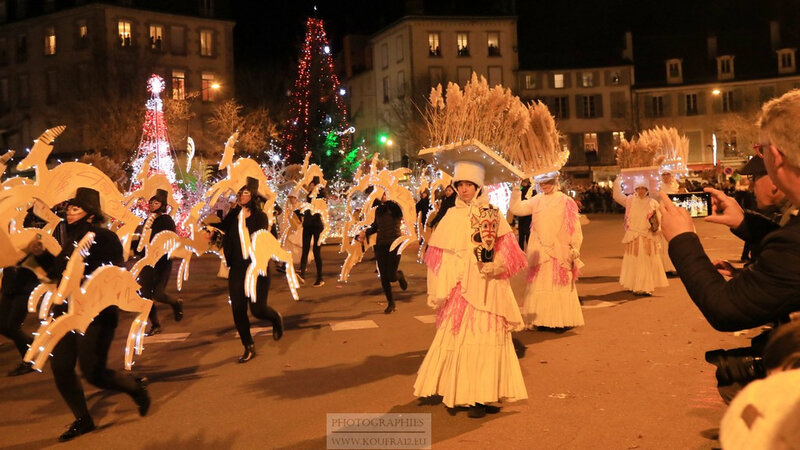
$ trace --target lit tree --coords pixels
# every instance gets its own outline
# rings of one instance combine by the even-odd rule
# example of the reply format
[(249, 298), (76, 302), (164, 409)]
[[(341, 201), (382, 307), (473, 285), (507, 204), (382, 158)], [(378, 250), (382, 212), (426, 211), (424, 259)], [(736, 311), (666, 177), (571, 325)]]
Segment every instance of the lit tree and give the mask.
[(139, 188), (141, 183), (136, 178), (142, 168), (143, 162), (148, 155), (153, 154), (148, 175), (155, 173), (161, 173), (167, 176), (170, 182), (174, 184), (176, 180), (175, 173), (175, 167), (168, 140), (166, 123), (164, 117), (162, 102), (160, 95), (165, 87), (164, 81), (160, 76), (152, 74), (147, 83), (147, 88), (151, 98), (147, 101), (142, 136), (136, 156), (132, 163), (133, 172), (131, 178), (131, 190)]
[[(348, 123), (346, 107), (342, 97), (345, 92), (335, 73), (331, 50), (324, 28), (322, 19), (308, 18), (305, 41), (301, 51), (298, 66), (298, 75), (291, 93), (289, 115), (282, 138), (284, 153), (289, 163), (301, 163), (307, 151), (311, 151), (315, 161), (319, 163), (328, 178), (336, 178), (342, 159), (351, 151), (350, 143), (353, 130)], [(335, 139), (330, 138), (330, 133), (334, 133)], [(336, 141), (335, 148), (330, 146)]]

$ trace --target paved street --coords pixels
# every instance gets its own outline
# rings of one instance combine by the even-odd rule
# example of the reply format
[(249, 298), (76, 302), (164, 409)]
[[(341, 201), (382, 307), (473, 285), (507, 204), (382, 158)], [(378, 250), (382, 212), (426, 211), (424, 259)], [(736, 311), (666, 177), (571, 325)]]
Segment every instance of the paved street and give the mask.
[[(73, 419), (55, 388), (48, 365), (44, 373), (4, 379), (0, 388), (0, 447), (13, 449), (53, 447), (61, 448), (210, 449), (243, 448), (325, 448), (326, 413), (431, 413), (433, 448), (474, 448), (645, 449), (711, 448), (724, 407), (716, 392), (713, 368), (702, 359), (705, 350), (743, 346), (754, 332), (741, 336), (713, 331), (691, 302), (677, 277), (651, 297), (636, 297), (622, 290), (617, 282), (622, 254), (622, 215), (596, 215), (584, 229), (583, 259), (586, 264), (579, 286), (587, 326), (561, 334), (527, 331), (516, 336), (528, 347), (521, 364), (530, 399), (503, 405), (501, 413), (470, 420), (464, 410), (452, 416), (443, 405), (423, 405), (411, 394), (416, 372), (435, 333), (432, 314), (425, 301), (425, 268), (415, 262), (415, 249), (408, 249), (400, 266), (409, 280), (409, 290), (399, 294), (397, 313), (383, 315), (385, 303), (373, 262), (365, 261), (353, 270), (349, 285), (337, 285), (336, 279), (343, 257), (334, 245), (323, 247), (325, 287), (313, 289), (313, 263), (299, 302), (292, 301), (283, 276), (273, 276), (270, 303), (284, 314), (287, 329), (283, 339), (275, 343), (268, 328), (255, 337), (258, 356), (246, 365), (235, 362), (242, 351), (227, 302), (227, 281), (216, 277), (218, 261), (211, 255), (193, 261), (189, 280), (184, 283), (185, 319), (176, 325), (167, 306), (159, 308), (164, 332), (160, 342), (147, 342), (144, 354), (137, 359), (134, 372), (151, 378), (152, 407), (148, 417), (139, 417), (132, 399), (123, 394), (110, 394), (83, 383), (98, 430), (66, 444), (57, 444), (57, 437)], [(737, 258), (742, 247), (726, 229), (697, 221), (698, 230), (712, 258)], [(121, 369), (123, 338), (132, 316), (122, 316), (109, 366)], [(18, 363), (13, 345), (2, 337), (0, 348), (0, 370), (4, 373)], [(525, 282), (520, 275), (514, 281), (516, 294), (521, 300)], [(30, 316), (25, 328), (32, 331), (36, 325)], [(253, 321), (254, 329), (270, 325)]]

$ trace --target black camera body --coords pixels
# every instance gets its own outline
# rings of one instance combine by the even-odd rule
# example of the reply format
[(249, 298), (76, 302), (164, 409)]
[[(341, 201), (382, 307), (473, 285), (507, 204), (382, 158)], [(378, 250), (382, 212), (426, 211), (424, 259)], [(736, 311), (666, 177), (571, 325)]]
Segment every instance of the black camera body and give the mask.
[(772, 329), (768, 329), (752, 339), (750, 346), (727, 350), (721, 349), (712, 350), (705, 353), (705, 360), (716, 367), (716, 377), (719, 388), (736, 384), (743, 386), (754, 380), (766, 377), (766, 370), (763, 359), (763, 350)]

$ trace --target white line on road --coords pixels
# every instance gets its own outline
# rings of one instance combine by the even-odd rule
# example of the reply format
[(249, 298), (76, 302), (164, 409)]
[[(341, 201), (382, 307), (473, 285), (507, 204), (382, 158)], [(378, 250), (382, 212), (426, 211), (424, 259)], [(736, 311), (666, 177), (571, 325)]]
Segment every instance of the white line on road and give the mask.
[(420, 322), (428, 324), (437, 322), (436, 321), (436, 315), (423, 315), (419, 316), (414, 316), (414, 318), (420, 321)]
[(144, 340), (144, 344), (164, 343), (171, 342), (176, 342), (185, 341), (190, 335), (190, 333), (169, 333), (165, 334), (159, 334), (152, 336), (146, 336)]
[(331, 329), (334, 331), (338, 331), (351, 330), (373, 328), (378, 328), (378, 325), (372, 320), (355, 320), (357, 321), (352, 321), (334, 322), (330, 323)]

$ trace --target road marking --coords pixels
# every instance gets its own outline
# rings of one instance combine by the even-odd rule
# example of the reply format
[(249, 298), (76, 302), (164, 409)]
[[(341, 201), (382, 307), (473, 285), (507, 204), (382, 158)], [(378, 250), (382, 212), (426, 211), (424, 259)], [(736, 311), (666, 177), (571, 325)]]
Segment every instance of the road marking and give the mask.
[(190, 335), (190, 333), (168, 333), (164, 334), (159, 334), (152, 336), (147, 336), (143, 339), (145, 344), (163, 343), (172, 342), (178, 342), (185, 341)]
[(423, 315), (419, 316), (415, 316), (413, 317), (423, 323), (429, 324), (437, 322), (436, 321), (436, 315)]
[(354, 330), (359, 329), (378, 328), (378, 325), (372, 320), (355, 320), (357, 321), (352, 321), (334, 322), (330, 323), (331, 329), (335, 331)]
[(596, 309), (603, 308), (612, 307), (617, 305), (617, 303), (605, 301), (590, 301), (593, 303), (589, 304), (585, 304), (589, 302), (587, 301), (582, 305), (582, 309)]
[[(267, 326), (269, 327), (254, 327), (250, 328), (251, 336), (257, 336), (267, 334), (271, 335), (273, 327), (271, 326)], [(235, 338), (239, 338), (239, 336), (238, 331), (234, 333)]]

